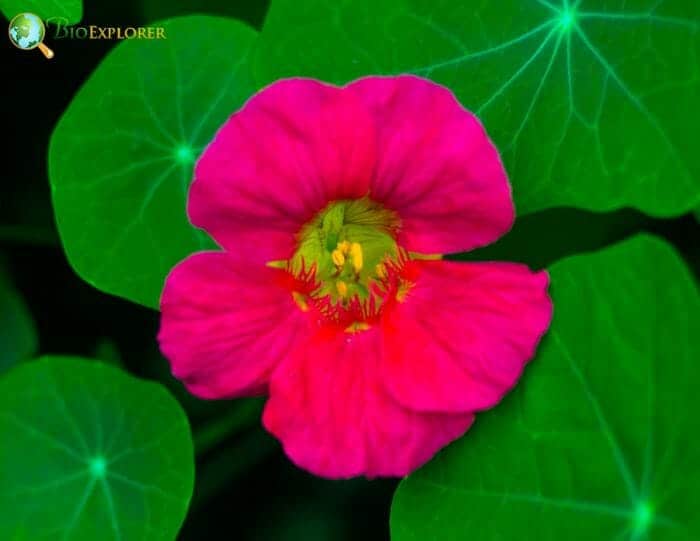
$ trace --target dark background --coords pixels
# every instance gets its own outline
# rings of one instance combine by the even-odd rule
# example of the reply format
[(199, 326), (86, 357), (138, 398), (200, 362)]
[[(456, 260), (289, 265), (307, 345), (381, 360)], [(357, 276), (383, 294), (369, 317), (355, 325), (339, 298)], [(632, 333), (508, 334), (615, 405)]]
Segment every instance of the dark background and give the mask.
[[(4, 263), (28, 305), (39, 330), (40, 353), (59, 353), (118, 359), (133, 373), (146, 377), (158, 377), (171, 387), (184, 404), (196, 429), (240, 406), (229, 402), (203, 403), (185, 396), (178, 383), (168, 376), (166, 361), (158, 355), (155, 339), (158, 323), (158, 313), (102, 293), (82, 281), (69, 266), (61, 248), (52, 213), (47, 174), (47, 148), (52, 129), (82, 83), (116, 42), (55, 40), (48, 34), (47, 42), (56, 52), (55, 59), (48, 61), (37, 51), (18, 51), (6, 39), (0, 49), (4, 84), (2, 105), (6, 139), (0, 200), (0, 263)], [(387, 540), (390, 502), (395, 480), (334, 482), (314, 478), (289, 463), (274, 440), (267, 436), (256, 421), (244, 424), (199, 457), (194, 503), (179, 539), (272, 540)], [(700, 273), (700, 251), (698, 245), (700, 226), (692, 215), (658, 221), (631, 210), (602, 214), (569, 209), (553, 209), (519, 219), (513, 231), (497, 244), (464, 258), (517, 260), (541, 268), (566, 255), (601, 247), (643, 230), (658, 234), (674, 243), (698, 277)], [(83, 24), (135, 26), (149, 24), (155, 20), (188, 13), (203, 12), (234, 16), (259, 29), (267, 8), (267, 1), (130, 0), (114, 3), (85, 0)]]

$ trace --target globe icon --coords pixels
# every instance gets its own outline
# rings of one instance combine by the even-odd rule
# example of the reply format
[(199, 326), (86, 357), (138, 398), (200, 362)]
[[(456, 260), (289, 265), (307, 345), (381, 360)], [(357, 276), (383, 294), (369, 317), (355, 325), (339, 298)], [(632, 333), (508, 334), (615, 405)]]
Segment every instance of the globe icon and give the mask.
[(9, 36), (14, 45), (23, 50), (29, 50), (35, 48), (43, 41), (45, 33), (45, 27), (43, 21), (36, 15), (32, 13), (20, 13), (11, 20), (9, 27)]
[(53, 58), (53, 51), (43, 44), (43, 40), (45, 36), (45, 26), (40, 17), (32, 13), (27, 12), (16, 15), (10, 22), (8, 31), (11, 42), (20, 49), (25, 50), (30, 50), (38, 47), (47, 58)]

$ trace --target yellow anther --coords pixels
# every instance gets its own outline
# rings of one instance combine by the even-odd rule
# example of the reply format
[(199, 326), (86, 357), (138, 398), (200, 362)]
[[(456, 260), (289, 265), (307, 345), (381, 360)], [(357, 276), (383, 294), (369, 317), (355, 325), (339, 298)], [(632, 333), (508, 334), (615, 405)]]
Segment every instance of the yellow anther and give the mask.
[(295, 291), (293, 293), (292, 291), (292, 296), (295, 302), (303, 312), (309, 311), (309, 307), (304, 296), (300, 293)]
[(337, 243), (337, 249), (341, 251), (344, 254), (348, 254), (350, 251), (351, 243), (346, 240)]
[(345, 257), (343, 253), (340, 249), (335, 249), (331, 254), (332, 260), (335, 265), (339, 267), (343, 266), (345, 262)]
[(376, 276), (380, 279), (385, 279), (388, 275), (386, 267), (386, 265), (382, 263), (380, 263), (376, 265), (375, 270)]
[(355, 271), (359, 273), (363, 266), (363, 254), (361, 245), (357, 242), (353, 242), (350, 246), (350, 255), (353, 267)]
[(348, 288), (347, 284), (343, 281), (339, 279), (336, 283), (336, 288), (339, 295), (343, 298), (347, 296), (348, 292)]

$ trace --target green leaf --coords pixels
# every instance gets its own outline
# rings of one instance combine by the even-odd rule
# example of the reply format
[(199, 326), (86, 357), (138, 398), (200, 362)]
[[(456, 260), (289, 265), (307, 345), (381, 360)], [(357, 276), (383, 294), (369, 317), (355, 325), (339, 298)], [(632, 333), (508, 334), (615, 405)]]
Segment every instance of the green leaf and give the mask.
[(193, 446), (187, 419), (175, 400), (159, 385), (137, 379), (113, 367), (94, 361), (64, 357), (46, 357), (18, 366), (0, 380), (0, 539), (61, 539), (65, 541), (174, 540), (185, 516), (193, 490), (194, 476)]
[(107, 56), (77, 94), (52, 135), (49, 154), (49, 171), (57, 223), (69, 261), (79, 275), (97, 288), (152, 307), (156, 307), (164, 279), (173, 265), (194, 251), (212, 248), (213, 244), (203, 232), (192, 227), (186, 216), (185, 201), (195, 159), (227, 117), (255, 90), (249, 74), (247, 59), (256, 36), (253, 30), (234, 20), (205, 16), (188, 16), (159, 23), (165, 30), (166, 40), (133, 40), (122, 42)]
[(204, 463), (199, 471), (192, 504), (194, 510), (206, 505), (209, 500), (223, 490), (230, 487), (234, 480), (248, 473), (265, 460), (279, 448), (276, 442), (262, 427), (258, 426), (239, 435), (233, 442), (222, 449), (213, 450)]
[(263, 400), (256, 398), (247, 398), (233, 401), (228, 410), (207, 422), (194, 433), (194, 442), (196, 451), (198, 455), (209, 451), (228, 438), (243, 431), (252, 425), (259, 424), (263, 407)]
[(10, 20), (19, 13), (28, 12), (35, 14), (45, 21), (48, 19), (57, 18), (65, 22), (65, 24), (73, 24), (77, 23), (82, 19), (83, 11), (82, 0), (0, 0), (0, 11)]
[(256, 28), (261, 27), (267, 8), (267, 1), (259, 0), (252, 2), (233, 2), (229, 0), (208, 0), (204, 3), (199, 0), (141, 0), (138, 4), (146, 21), (153, 21), (170, 17), (199, 13), (225, 16), (244, 21)]
[(101, 337), (97, 343), (94, 352), (94, 357), (99, 360), (112, 365), (117, 368), (123, 368), (122, 358), (117, 343), (108, 337)]
[(464, 106), (478, 114), (503, 154), (520, 214), (554, 206), (571, 206), (601, 211), (633, 206), (655, 216), (678, 215), (697, 206), (700, 201), (700, 157), (695, 139), (688, 136), (688, 126), (700, 125), (700, 2), (680, 0), (514, 0), (453, 2), (437, 0), (346, 0), (341, 2), (273, 0), (261, 36), (256, 66), (262, 82), (289, 76), (310, 76), (341, 84), (364, 75), (411, 73), (430, 78), (452, 89)]
[(699, 540), (700, 522), (696, 504), (700, 498), (700, 443), (698, 439), (700, 399), (696, 384), (700, 379), (700, 295), (684, 263), (666, 243), (643, 235), (592, 255), (573, 256), (551, 266), (554, 322), (537, 355), (516, 389), (495, 410), (479, 415), (472, 430), (426, 466), (402, 482), (393, 501), (391, 528), (394, 541), (626, 540)]
[(29, 358), (36, 353), (38, 346), (38, 336), (32, 317), (23, 299), (14, 287), (4, 270), (0, 266), (0, 374), (18, 362)]

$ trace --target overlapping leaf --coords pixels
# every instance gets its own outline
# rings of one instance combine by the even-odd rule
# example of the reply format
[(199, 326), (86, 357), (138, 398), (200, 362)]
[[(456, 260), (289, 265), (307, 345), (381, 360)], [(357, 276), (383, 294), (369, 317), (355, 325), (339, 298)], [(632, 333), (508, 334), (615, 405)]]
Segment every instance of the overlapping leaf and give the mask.
[(186, 216), (185, 201), (195, 159), (223, 122), (253, 91), (247, 61), (256, 33), (241, 23), (230, 19), (205, 16), (187, 16), (162, 22), (167, 40), (132, 40), (121, 43), (108, 55), (77, 94), (52, 135), (49, 157), (49, 169), (55, 213), (62, 241), (70, 262), (80, 276), (100, 289), (152, 307), (157, 306), (164, 278), (174, 264), (192, 252), (214, 246), (205, 234), (191, 226)]
[(273, 0), (261, 36), (257, 67), (264, 82), (287, 76), (310, 76), (340, 84), (364, 75), (411, 73), (430, 78), (451, 88), (465, 106), (478, 114), (502, 152), (511, 180), (519, 214), (562, 205), (600, 211), (632, 206), (657, 216), (682, 214), (700, 202), (700, 157), (695, 139), (687, 135), (700, 121), (700, 2), (680, 0), (471, 0), (459, 2), (448, 0), (398, 0), (380, 3), (373, 0), (309, 1)]
[(479, 416), (471, 432), (401, 484), (394, 499), (391, 521), (393, 541), (598, 540), (657, 540), (690, 541), (700, 538), (700, 521), (695, 504), (700, 498), (700, 443), (698, 439), (700, 400), (696, 387), (700, 377), (698, 336), (700, 332), (700, 295), (683, 262), (668, 245), (650, 237), (639, 237), (592, 255), (575, 256), (556, 263), (551, 269), (555, 314), (550, 332), (516, 390), (492, 411)]
[(47, 357), (18, 366), (0, 379), (0, 539), (84, 541), (171, 540), (175, 538), (185, 516), (193, 489), (194, 467), (193, 448), (188, 422), (177, 402), (159, 385), (139, 380), (109, 365), (76, 358)]

